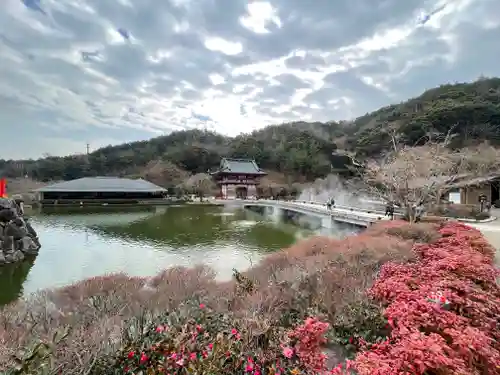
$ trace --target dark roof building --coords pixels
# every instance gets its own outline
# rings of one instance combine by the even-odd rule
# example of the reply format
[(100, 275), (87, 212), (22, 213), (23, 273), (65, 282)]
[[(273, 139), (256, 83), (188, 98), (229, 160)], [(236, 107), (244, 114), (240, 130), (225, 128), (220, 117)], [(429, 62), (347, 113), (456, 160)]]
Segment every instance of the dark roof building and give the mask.
[(137, 192), (146, 193), (165, 192), (165, 189), (150, 182), (142, 179), (134, 179), (110, 177), (85, 177), (76, 180), (66, 181), (43, 187), (36, 190), (36, 192), (119, 192), (128, 193)]
[(59, 205), (63, 204), (72, 205), (92, 204), (96, 203), (117, 204), (127, 204), (153, 200), (161, 198), (167, 190), (150, 182), (140, 179), (134, 179), (110, 177), (85, 177), (76, 180), (66, 181), (47, 186), (36, 190), (40, 195), (42, 205)]
[(217, 175), (220, 174), (237, 174), (259, 176), (263, 176), (267, 174), (261, 169), (260, 169), (255, 160), (249, 159), (240, 159), (226, 158), (222, 158), (220, 164), (219, 169), (211, 174)]

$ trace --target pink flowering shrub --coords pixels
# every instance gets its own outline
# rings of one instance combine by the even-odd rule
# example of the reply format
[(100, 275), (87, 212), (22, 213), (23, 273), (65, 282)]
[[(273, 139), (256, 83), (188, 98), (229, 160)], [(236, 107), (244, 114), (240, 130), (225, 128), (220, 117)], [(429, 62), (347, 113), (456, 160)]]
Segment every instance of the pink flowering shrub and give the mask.
[(385, 315), (391, 327), (390, 335), (387, 340), (376, 344), (367, 344), (357, 356), (353, 365), (360, 375), (405, 374), (439, 374), (486, 375), (500, 374), (500, 289), (496, 280), (500, 273), (492, 264), (494, 251), (478, 231), (460, 223), (447, 223), (440, 230), (442, 238), (431, 244), (415, 246), (419, 261), (405, 265), (388, 263), (384, 265), (377, 281), (369, 291), (370, 295), (386, 305)]
[(329, 325), (310, 317), (301, 325), (292, 330), (285, 330), (279, 327), (274, 327), (261, 337), (239, 327), (244, 323), (230, 315), (217, 313), (204, 305), (187, 304), (175, 312), (164, 316), (142, 334), (134, 338), (130, 337), (125, 346), (115, 354), (101, 358), (92, 370), (92, 374), (108, 375), (115, 374), (188, 374), (243, 374), (248, 375), (317, 374), (325, 369), (325, 357), (321, 352), (322, 346), (327, 341), (324, 337)]

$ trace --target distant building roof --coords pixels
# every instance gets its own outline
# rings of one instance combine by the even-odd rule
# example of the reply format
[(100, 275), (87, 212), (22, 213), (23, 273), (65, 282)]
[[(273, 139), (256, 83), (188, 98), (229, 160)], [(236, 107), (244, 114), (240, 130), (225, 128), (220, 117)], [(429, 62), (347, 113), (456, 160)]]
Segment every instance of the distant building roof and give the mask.
[(220, 163), (219, 170), (214, 173), (226, 173), (249, 174), (254, 174), (265, 175), (266, 173), (261, 169), (260, 169), (255, 160), (249, 159), (243, 159), (223, 158)]
[(43, 187), (34, 191), (39, 192), (143, 192), (147, 193), (158, 192), (163, 192), (167, 190), (150, 182), (142, 179), (134, 179), (110, 177), (85, 177), (79, 179), (57, 183), (52, 185)]

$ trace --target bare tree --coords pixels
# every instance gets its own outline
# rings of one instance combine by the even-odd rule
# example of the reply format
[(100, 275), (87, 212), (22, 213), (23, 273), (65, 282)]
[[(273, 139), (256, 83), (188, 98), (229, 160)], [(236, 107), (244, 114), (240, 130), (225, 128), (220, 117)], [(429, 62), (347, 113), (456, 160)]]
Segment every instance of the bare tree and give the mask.
[(361, 172), (362, 182), (369, 195), (375, 196), (387, 202), (391, 202), (403, 208), (411, 223), (415, 220), (415, 207), (424, 204), (439, 204), (441, 196), (455, 188), (458, 182), (473, 178), (488, 178), (494, 169), (498, 171), (500, 151), (491, 146), (484, 144), (471, 148), (453, 150), (448, 147), (449, 142), (453, 138), (450, 132), (442, 141), (430, 139), (425, 145), (416, 147), (399, 147), (393, 136), (393, 151), (388, 154), (384, 160), (367, 162)]
[(191, 190), (196, 193), (202, 202), (204, 196), (210, 193), (215, 190), (215, 184), (212, 178), (209, 174), (203, 173), (199, 173), (192, 176), (183, 184), (187, 187), (187, 189)]
[(148, 164), (142, 174), (145, 179), (154, 183), (160, 186), (168, 188), (169, 187), (175, 186), (184, 181), (188, 178), (189, 174), (185, 171), (180, 168), (176, 165), (170, 162), (166, 161), (156, 160), (158, 161), (153, 161)]

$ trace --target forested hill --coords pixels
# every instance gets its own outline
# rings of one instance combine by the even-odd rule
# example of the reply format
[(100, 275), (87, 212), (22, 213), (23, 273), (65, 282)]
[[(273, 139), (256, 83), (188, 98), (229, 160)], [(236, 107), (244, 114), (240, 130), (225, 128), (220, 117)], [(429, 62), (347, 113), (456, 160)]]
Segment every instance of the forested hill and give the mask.
[(310, 132), (288, 126), (272, 126), (248, 135), (231, 138), (214, 133), (199, 130), (181, 131), (144, 141), (105, 147), (86, 155), (62, 157), (50, 157), (37, 160), (14, 161), (0, 161), (0, 168), (7, 177), (21, 176), (26, 174), (35, 179), (47, 180), (72, 179), (91, 175), (144, 175), (150, 169), (173, 168), (172, 164), (181, 170), (167, 172), (181, 177), (184, 170), (190, 173), (204, 173), (218, 165), (222, 156), (226, 156), (256, 159), (261, 168), (292, 176), (296, 179), (302, 177), (309, 180), (328, 174), (331, 169), (331, 164), (336, 162), (332, 156), (337, 146), (328, 139), (320, 137)]
[(447, 84), (427, 91), (420, 96), (401, 103), (382, 108), (376, 111), (357, 118), (351, 125), (344, 128), (345, 132), (346, 147), (356, 152), (357, 157), (375, 156), (390, 144), (391, 135), (395, 131), (400, 141), (409, 145), (414, 145), (425, 139), (425, 135), (431, 133), (445, 134), (453, 126), (453, 132), (460, 134), (454, 140), (453, 147), (461, 148), (469, 144), (484, 140), (500, 146), (500, 78), (482, 78), (472, 83)]
[(452, 127), (461, 135), (455, 138), (453, 147), (462, 147), (467, 144), (484, 140), (500, 145), (500, 78), (490, 78), (470, 83), (448, 84), (427, 91), (418, 97), (399, 104), (392, 105), (362, 116), (351, 122), (308, 123), (300, 122), (271, 126), (249, 134), (231, 138), (214, 133), (198, 130), (182, 131), (144, 141), (105, 147), (84, 156), (50, 157), (37, 160), (11, 161), (0, 160), (0, 172), (7, 177), (15, 177), (27, 174), (34, 179), (45, 180), (72, 179), (84, 176), (103, 175), (135, 175), (146, 176), (151, 173), (164, 173), (167, 168), (173, 184), (189, 174), (204, 172), (217, 166), (222, 156), (253, 158), (266, 170), (280, 172), (296, 179), (303, 178), (309, 180), (328, 174), (332, 167), (340, 168), (350, 159), (341, 150), (346, 150), (361, 159), (376, 156), (389, 147), (391, 136), (394, 132), (400, 141), (411, 145), (416, 144), (431, 132), (445, 133)]

